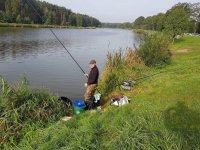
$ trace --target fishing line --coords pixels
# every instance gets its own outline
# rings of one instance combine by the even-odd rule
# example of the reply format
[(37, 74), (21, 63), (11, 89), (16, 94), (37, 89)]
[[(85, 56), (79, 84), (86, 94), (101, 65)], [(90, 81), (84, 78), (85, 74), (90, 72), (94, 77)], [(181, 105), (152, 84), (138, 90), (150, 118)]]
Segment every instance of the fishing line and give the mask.
[[(63, 47), (68, 54), (69, 54), (72, 59), (83, 73), (84, 74), (86, 74), (82, 67), (80, 65), (69, 51), (64, 45), (55, 33), (51, 28), (48, 28), (55, 37), (57, 40)], [(39, 17), (40, 18), (43, 23), (44, 21), (42, 17), (39, 13), (35, 8), (32, 3), (28, 0), (27, 1), (28, 3), (35, 12)]]

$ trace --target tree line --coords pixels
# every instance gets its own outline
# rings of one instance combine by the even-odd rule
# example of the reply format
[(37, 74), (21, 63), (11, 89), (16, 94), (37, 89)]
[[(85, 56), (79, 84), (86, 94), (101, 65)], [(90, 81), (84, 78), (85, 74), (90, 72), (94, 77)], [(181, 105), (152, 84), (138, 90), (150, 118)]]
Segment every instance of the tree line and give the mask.
[(200, 2), (196, 3), (192, 3), (194, 4), (188, 3), (179, 3), (175, 5), (165, 13), (159, 13), (156, 15), (151, 16), (147, 17), (141, 16), (137, 18), (134, 22), (130, 23), (131, 22), (121, 23), (102, 23), (102, 27), (119, 28), (140, 29), (146, 30), (150, 30), (166, 32), (173, 38), (177, 36), (187, 32), (192, 33), (200, 33)]
[(36, 0), (29, 0), (30, 2), (38, 12), (41, 16), (43, 18), (43, 22), (31, 7), (27, 0), (0, 0), (0, 22), (14, 23), (35, 24), (59, 25), (75, 26), (80, 27), (88, 27), (92, 26), (97, 27), (101, 25), (101, 23), (98, 19), (91, 17), (87, 15), (79, 14), (73, 12), (69, 9), (55, 5), (51, 4), (47, 2)]
[(147, 17), (146, 18), (142, 16), (138, 17), (133, 23), (133, 28), (136, 29), (140, 29), (151, 30), (168, 32), (173, 38), (177, 35), (179, 35), (186, 32), (193, 33), (200, 33), (200, 4), (199, 2), (197, 3), (192, 3), (194, 4), (188, 3), (179, 3), (174, 6), (165, 13), (160, 13), (156, 15)]
[(124, 28), (122, 29), (132, 28), (133, 26), (133, 24), (129, 22), (124, 22), (126, 23), (102, 23), (102, 27), (111, 28)]

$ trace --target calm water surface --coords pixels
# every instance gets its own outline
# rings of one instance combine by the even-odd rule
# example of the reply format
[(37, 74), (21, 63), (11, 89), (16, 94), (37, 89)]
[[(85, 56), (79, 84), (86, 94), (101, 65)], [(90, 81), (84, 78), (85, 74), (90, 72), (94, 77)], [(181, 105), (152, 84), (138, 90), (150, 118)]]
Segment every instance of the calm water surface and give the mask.
[[(84, 84), (86, 80), (82, 73), (63, 48), (56, 40), (54, 36), (50, 33), (48, 29), (15, 28), (0, 28), (0, 74), (5, 79), (11, 82), (14, 82), (19, 79), (24, 74), (28, 77), (31, 87), (36, 88), (48, 88), (55, 94), (59, 96), (63, 95), (73, 99), (76, 98), (82, 98), (85, 89)], [(125, 49), (129, 47), (133, 47), (133, 43), (137, 44), (137, 35), (128, 30), (114, 29), (93, 29), (89, 30), (77, 29), (53, 29), (58, 36), (71, 53), (80, 64), (86, 72), (89, 72), (88, 62), (92, 59), (96, 59), (98, 66), (101, 71), (105, 63), (107, 53), (117, 50), (121, 48)]]

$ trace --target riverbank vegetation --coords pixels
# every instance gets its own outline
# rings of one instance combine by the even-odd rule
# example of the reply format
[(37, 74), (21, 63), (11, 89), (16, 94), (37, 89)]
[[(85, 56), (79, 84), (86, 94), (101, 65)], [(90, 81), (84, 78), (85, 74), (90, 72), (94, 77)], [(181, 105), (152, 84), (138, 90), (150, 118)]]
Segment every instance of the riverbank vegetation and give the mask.
[[(8, 23), (29, 24), (44, 24), (46, 28), (47, 27), (49, 27), (46, 25), (65, 26), (88, 27), (97, 27), (101, 25), (100, 21), (95, 18), (85, 15), (81, 14), (77, 14), (73, 12), (69, 9), (48, 3), (44, 1), (32, 0), (28, 0), (30, 1), (23, 0), (14, 0), (16, 1), (10, 0), (1, 0), (0, 3), (0, 22), (3, 23)], [(41, 16), (43, 20), (41, 20), (38, 16), (36, 12), (31, 8), (31, 6), (32, 4), (33, 5)], [(30, 27), (35, 27), (35, 25), (26, 25)], [(30, 6), (29, 1), (31, 4)], [(10, 27), (10, 24), (6, 24), (9, 25)]]
[(0, 27), (14, 27), (29, 28), (61, 28), (76, 29), (96, 29), (96, 27), (82, 27), (70, 26), (66, 26), (52, 25), (38, 24), (26, 24), (12, 23), (0, 23)]
[(26, 78), (24, 78), (14, 86), (9, 85), (8, 83), (1, 78), (0, 85), (0, 149), (6, 148), (8, 146), (12, 146), (17, 145), (24, 136), (30, 134), (28, 133), (37, 129), (47, 127), (51, 123), (59, 120), (64, 114), (64, 105), (54, 96), (45, 90), (31, 90), (28, 85), (28, 82)]
[[(130, 49), (113, 54), (108, 54), (107, 62), (103, 73), (100, 85), (101, 91), (108, 96), (104, 98), (104, 105), (108, 105), (102, 110), (95, 113), (87, 112), (81, 115), (74, 117), (67, 122), (58, 121), (38, 128), (23, 130), (24, 136), (21, 136), (18, 140), (19, 143), (15, 145), (6, 145), (8, 149), (58, 149), (173, 149), (177, 150), (200, 149), (200, 130), (199, 121), (200, 111), (199, 113), (200, 105), (199, 101), (200, 97), (199, 85), (200, 79), (200, 70), (199, 66), (200, 54), (200, 39), (197, 37), (184, 36), (182, 39), (176, 40), (174, 44), (169, 46), (172, 56), (170, 65), (165, 65), (161, 67), (150, 67), (146, 66), (143, 60), (134, 50)], [(113, 107), (109, 106), (109, 102), (113, 93), (121, 93), (127, 95), (131, 100), (131, 104), (121, 107)], [(136, 83), (131, 91), (125, 91), (121, 89), (118, 83), (127, 80), (132, 79), (132, 80), (143, 77), (149, 75), (154, 75), (147, 78)], [(43, 98), (44, 102), (48, 102), (51, 97)], [(36, 106), (42, 106), (29, 100)], [(52, 118), (56, 114), (54, 111)]]

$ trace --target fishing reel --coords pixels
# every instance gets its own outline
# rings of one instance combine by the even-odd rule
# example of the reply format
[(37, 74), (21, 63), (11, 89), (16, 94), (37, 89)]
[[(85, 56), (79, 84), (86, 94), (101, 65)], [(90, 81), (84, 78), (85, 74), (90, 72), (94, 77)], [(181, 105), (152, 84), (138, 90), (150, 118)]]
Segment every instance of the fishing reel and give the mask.
[(126, 90), (130, 91), (134, 86), (136, 83), (136, 81), (134, 80), (128, 80), (130, 81), (126, 81), (122, 82), (120, 87), (125, 90)]

